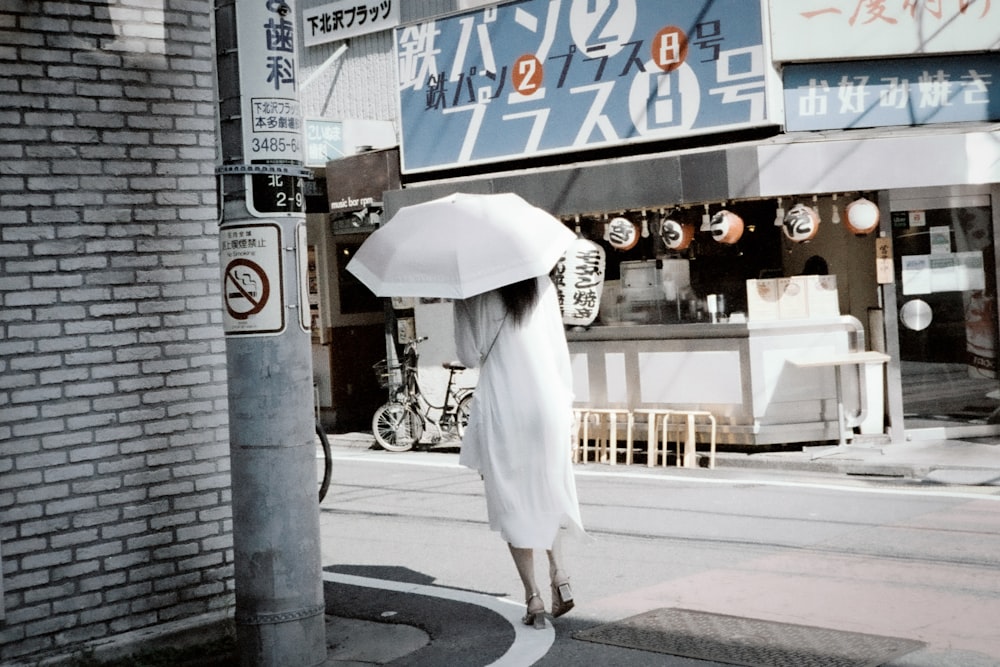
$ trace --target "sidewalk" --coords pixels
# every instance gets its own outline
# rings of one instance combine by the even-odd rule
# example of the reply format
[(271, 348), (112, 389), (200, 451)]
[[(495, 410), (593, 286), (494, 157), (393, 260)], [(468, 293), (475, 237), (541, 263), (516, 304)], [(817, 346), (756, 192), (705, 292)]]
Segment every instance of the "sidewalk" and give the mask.
[[(976, 442), (956, 440), (929, 440), (894, 444), (876, 444), (861, 442), (840, 447), (818, 445), (792, 451), (750, 452), (752, 453), (717, 451), (715, 468), (730, 469), (784, 470), (841, 475), (901, 478), (927, 484), (1000, 486), (1000, 442)], [(328, 616), (327, 623), (328, 642), (333, 646), (324, 667), (358, 667), (385, 664), (424, 664), (420, 657), (421, 651), (430, 645), (430, 638), (425, 632), (405, 623), (405, 618), (393, 623), (384, 623)], [(373, 448), (375, 439), (368, 433), (330, 434), (331, 446), (361, 449)], [(508, 622), (497, 615), (495, 622), (501, 624)]]

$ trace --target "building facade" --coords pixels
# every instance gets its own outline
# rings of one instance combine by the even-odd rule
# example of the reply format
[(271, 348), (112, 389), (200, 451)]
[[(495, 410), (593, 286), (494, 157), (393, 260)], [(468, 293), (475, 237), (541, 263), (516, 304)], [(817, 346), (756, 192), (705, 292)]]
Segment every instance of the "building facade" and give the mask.
[(113, 640), (134, 632), (227, 618), (234, 600), (225, 346), (221, 324), (215, 170), (217, 149), (212, 7), (181, 0), (54, 2), (14, 0), (0, 7), (0, 89), (4, 95), (0, 113), (0, 252), (0, 551), (2, 562), (0, 621), (0, 664), (34, 663), (50, 653), (71, 654), (88, 642)]

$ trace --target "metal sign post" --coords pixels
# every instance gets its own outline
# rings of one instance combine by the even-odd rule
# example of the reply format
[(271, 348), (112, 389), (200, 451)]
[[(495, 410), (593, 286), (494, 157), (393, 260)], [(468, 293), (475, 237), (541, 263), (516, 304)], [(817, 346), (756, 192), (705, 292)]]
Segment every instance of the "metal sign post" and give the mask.
[(229, 381), (229, 418), (234, 534), (237, 640), (241, 666), (321, 665), (327, 658), (319, 533), (310, 339), (304, 311), (308, 312), (307, 295), (302, 292), (306, 248), (303, 188), (302, 123), (298, 97), (294, 0), (218, 0), (215, 5), (220, 119), (223, 164), (217, 170), (221, 181), (220, 278)]

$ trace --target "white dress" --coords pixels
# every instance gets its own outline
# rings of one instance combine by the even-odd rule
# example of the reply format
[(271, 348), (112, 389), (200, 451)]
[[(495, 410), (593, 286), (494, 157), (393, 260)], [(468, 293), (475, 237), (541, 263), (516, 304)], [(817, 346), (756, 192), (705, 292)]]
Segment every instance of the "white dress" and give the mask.
[(490, 527), (516, 548), (550, 549), (561, 525), (583, 533), (571, 461), (572, 387), (569, 355), (554, 285), (547, 276), (539, 278), (539, 301), (533, 310), (526, 314), (519, 328), (503, 316), (506, 311), (499, 294), (495, 291), (455, 302), (455, 334), (459, 359), (468, 367), (481, 367), (460, 454), (460, 463), (483, 474)]

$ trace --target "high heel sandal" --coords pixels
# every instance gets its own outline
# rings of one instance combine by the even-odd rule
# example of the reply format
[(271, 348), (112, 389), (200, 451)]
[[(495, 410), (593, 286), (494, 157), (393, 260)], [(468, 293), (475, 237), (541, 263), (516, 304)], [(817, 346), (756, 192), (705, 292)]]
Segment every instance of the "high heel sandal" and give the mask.
[[(545, 625), (544, 616), (545, 616), (544, 603), (540, 595), (536, 594), (532, 594), (527, 598), (526, 605), (526, 614), (522, 620), (525, 625), (533, 625), (535, 629), (544, 629)], [(539, 605), (532, 609), (532, 601), (537, 598)]]
[(559, 617), (570, 611), (575, 605), (572, 591), (568, 579), (560, 582), (553, 582), (551, 586), (552, 590), (552, 617)]

